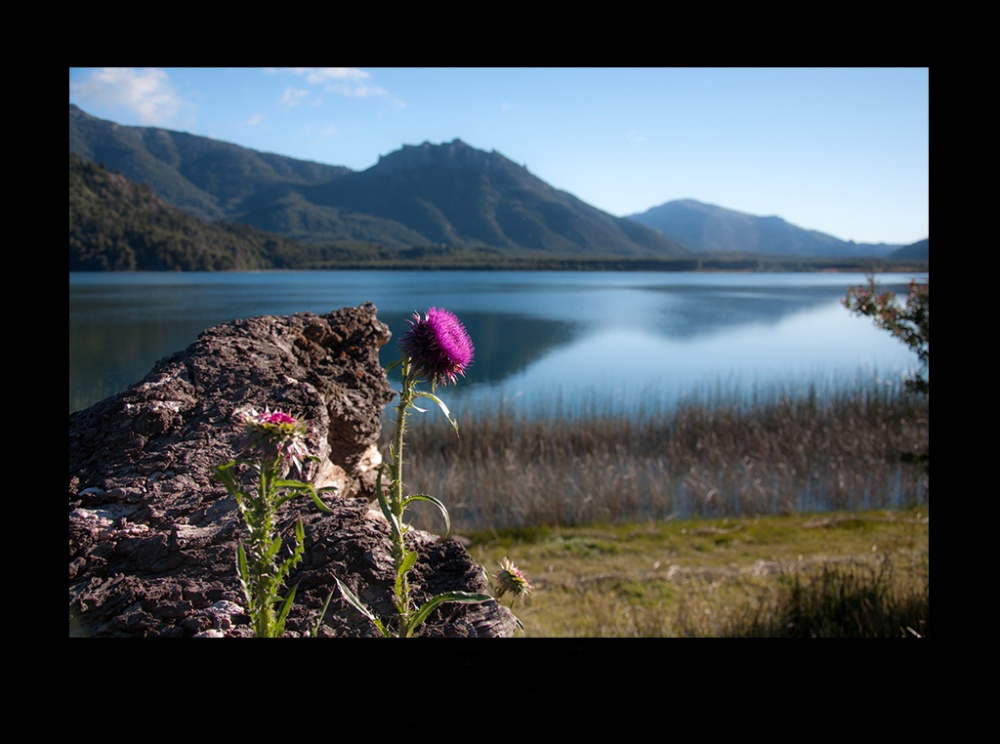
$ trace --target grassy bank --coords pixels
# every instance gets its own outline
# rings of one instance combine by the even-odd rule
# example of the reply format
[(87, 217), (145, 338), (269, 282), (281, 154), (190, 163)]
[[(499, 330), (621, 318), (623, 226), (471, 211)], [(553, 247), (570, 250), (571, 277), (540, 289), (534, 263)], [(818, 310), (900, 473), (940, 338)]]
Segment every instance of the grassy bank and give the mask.
[(534, 584), (534, 592), (513, 607), (526, 628), (518, 637), (929, 637), (928, 509), (917, 509), (804, 515), (681, 520), (568, 528), (535, 528), (473, 534), (470, 553), (490, 571), (502, 557), (510, 556)]
[[(928, 399), (874, 384), (848, 393), (819, 396), (815, 390), (793, 395), (778, 391), (766, 399), (732, 404), (712, 399), (690, 400), (677, 407), (646, 406), (638, 415), (593, 407), (567, 416), (556, 410), (524, 413), (497, 405), (461, 417), (459, 439), (437, 410), (410, 419), (404, 476), (411, 491), (435, 495), (449, 507), (454, 532), (470, 532), (531, 527), (548, 528), (655, 521), (692, 516), (711, 518), (913, 507), (928, 503), (928, 474), (918, 458), (928, 452)], [(430, 508), (413, 512), (415, 525), (440, 532), (440, 519)]]

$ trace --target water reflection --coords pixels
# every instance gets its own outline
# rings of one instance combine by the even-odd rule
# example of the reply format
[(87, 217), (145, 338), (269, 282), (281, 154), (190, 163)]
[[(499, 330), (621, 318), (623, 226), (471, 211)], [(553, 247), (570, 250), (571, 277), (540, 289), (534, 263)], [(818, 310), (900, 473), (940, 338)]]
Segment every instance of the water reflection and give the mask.
[(690, 339), (708, 334), (732, 331), (744, 326), (757, 325), (774, 326), (790, 316), (806, 312), (839, 301), (845, 292), (837, 287), (815, 287), (808, 290), (793, 287), (769, 289), (748, 287), (739, 288), (723, 287), (659, 287), (651, 290), (667, 295), (655, 317), (656, 330), (665, 337)]
[[(470, 401), (503, 395), (531, 399), (576, 396), (586, 390), (635, 403), (652, 394), (676, 399), (693, 388), (722, 384), (743, 390), (775, 380), (825, 384), (832, 376), (849, 377), (867, 371), (896, 376), (916, 362), (910, 351), (862, 317), (851, 316), (839, 303), (848, 286), (864, 282), (864, 275), (776, 274), (695, 274), (586, 272), (292, 272), (249, 274), (190, 274), (70, 275), (70, 411), (85, 407), (142, 379), (157, 360), (191, 344), (203, 329), (235, 318), (306, 311), (321, 313), (372, 300), (395, 337), (380, 353), (384, 365), (397, 358), (399, 338), (413, 312), (439, 305), (456, 313), (466, 325), (476, 347), (476, 358), (465, 380), (447, 395)], [(895, 275), (879, 281), (902, 293), (909, 276)]]

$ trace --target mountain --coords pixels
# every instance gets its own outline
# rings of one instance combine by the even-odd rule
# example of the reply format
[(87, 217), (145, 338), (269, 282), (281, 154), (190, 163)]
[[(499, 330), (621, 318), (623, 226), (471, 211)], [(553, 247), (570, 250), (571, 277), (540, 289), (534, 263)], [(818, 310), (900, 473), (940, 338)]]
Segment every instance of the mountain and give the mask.
[(156, 128), (123, 126), (91, 116), (71, 103), (69, 117), (70, 151), (81, 158), (120, 172), (132, 182), (148, 184), (157, 195), (174, 206), (203, 219), (212, 220), (229, 216), (237, 205), (261, 190), (291, 186), (303, 187), (324, 183), (351, 172), (348, 168), (318, 164), (255, 151), (209, 138)]
[(457, 139), (448, 144), (408, 146), (380, 158), (376, 165), (363, 171), (262, 153), (208, 138), (151, 127), (127, 127), (93, 117), (70, 104), (70, 153), (119, 172), (132, 182), (148, 184), (152, 192), (179, 209), (206, 220), (228, 220), (314, 244), (367, 244), (395, 250), (427, 246), (498, 249), (505, 252), (539, 256), (622, 257), (672, 257), (689, 253), (681, 244), (638, 222), (609, 215), (547, 184), (499, 153), (478, 150)]
[(924, 239), (900, 248), (892, 252), (888, 257), (895, 260), (929, 260), (929, 239)]
[(844, 241), (824, 233), (795, 226), (776, 216), (759, 217), (689, 199), (683, 199), (665, 203), (629, 218), (659, 231), (666, 236), (683, 244), (698, 253), (722, 253), (747, 252), (780, 256), (840, 257), (870, 256), (885, 257), (901, 246), (882, 244), (858, 244), (852, 241)]
[(169, 205), (153, 193), (147, 185), (134, 183), (123, 176), (69, 153), (69, 271), (196, 270), (250, 270), (296, 267), (324, 261), (334, 257), (323, 248), (302, 246), (248, 226), (221, 222), (209, 223)]

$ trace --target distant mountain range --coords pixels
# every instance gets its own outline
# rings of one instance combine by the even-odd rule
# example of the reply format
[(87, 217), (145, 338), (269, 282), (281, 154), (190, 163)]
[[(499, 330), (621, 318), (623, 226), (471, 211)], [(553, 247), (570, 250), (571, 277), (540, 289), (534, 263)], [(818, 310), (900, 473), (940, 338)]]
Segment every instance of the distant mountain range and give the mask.
[(867, 256), (890, 257), (901, 251), (907, 253), (898, 257), (909, 259), (927, 259), (927, 238), (910, 246), (879, 244), (859, 244), (852, 241), (845, 241), (817, 231), (800, 228), (776, 216), (755, 216), (688, 199), (669, 202), (629, 217), (653, 228), (696, 252), (724, 253), (741, 252), (786, 256)]
[(803, 256), (885, 256), (903, 246), (864, 246), (791, 225), (777, 217), (755, 217), (689, 200), (673, 201), (629, 218), (614, 217), (544, 182), (499, 153), (480, 151), (457, 139), (447, 144), (407, 146), (380, 158), (376, 165), (362, 171), (263, 153), (205, 137), (151, 127), (128, 127), (93, 117), (70, 104), (70, 153), (147, 187), (166, 203), (206, 222), (240, 223), (302, 244), (379, 251), (476, 249), (511, 256), (598, 258), (674, 258), (709, 253), (751, 253)]

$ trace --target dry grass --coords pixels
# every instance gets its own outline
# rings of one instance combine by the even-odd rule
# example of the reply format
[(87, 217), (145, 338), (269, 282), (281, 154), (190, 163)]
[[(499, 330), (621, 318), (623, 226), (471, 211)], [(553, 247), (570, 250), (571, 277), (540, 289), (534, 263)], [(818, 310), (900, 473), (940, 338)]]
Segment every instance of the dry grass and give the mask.
[[(433, 494), (448, 506), (454, 531), (465, 532), (536, 526), (558, 527), (603, 523), (623, 523), (691, 516), (718, 517), (909, 507), (928, 501), (928, 474), (921, 462), (905, 461), (928, 451), (927, 399), (875, 386), (848, 394), (820, 397), (814, 391), (747, 403), (689, 402), (675, 409), (647, 409), (635, 416), (593, 409), (568, 416), (556, 411), (535, 410), (530, 416), (498, 406), (461, 416), (459, 439), (436, 410), (411, 418), (404, 476), (411, 491)], [(441, 530), (440, 519), (429, 508), (424, 514), (413, 509), (414, 523), (424, 529)]]

